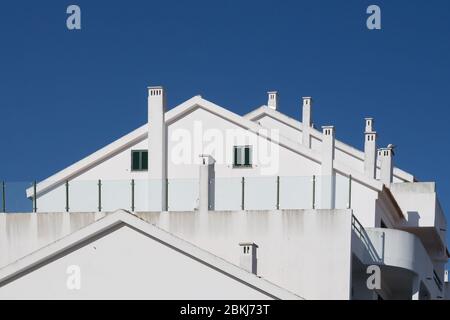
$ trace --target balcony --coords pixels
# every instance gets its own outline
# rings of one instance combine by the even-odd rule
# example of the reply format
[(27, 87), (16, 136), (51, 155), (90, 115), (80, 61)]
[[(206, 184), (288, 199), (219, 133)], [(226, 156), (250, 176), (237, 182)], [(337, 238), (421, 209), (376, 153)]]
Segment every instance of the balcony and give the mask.
[(406, 221), (397, 228), (406, 230), (417, 235), (422, 240), (424, 245), (436, 252), (444, 252), (445, 250), (447, 225), (445, 216), (437, 197), (435, 183), (433, 182), (413, 182), (409, 183), (395, 183), (391, 185), (390, 189), (400, 207), (405, 215)]
[(414, 234), (401, 230), (378, 228), (370, 228), (364, 229), (354, 217), (352, 224), (353, 231), (352, 238), (352, 252), (363, 265), (378, 265), (381, 269), (381, 276), (387, 286), (396, 291), (393, 295), (403, 299), (411, 296), (414, 278), (419, 280), (423, 288), (422, 291), (427, 292), (429, 297), (434, 299), (443, 297), (443, 284), (442, 277), (438, 275), (430, 258), (420, 239)]

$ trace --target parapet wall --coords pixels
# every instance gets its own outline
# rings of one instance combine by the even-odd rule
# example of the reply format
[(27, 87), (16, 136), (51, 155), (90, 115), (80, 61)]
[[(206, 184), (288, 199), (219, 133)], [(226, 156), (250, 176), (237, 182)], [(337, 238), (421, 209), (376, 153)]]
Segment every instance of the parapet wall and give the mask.
[[(351, 282), (351, 210), (281, 210), (277, 211), (212, 211), (208, 213), (192, 212), (170, 212), (136, 213), (140, 218), (235, 264), (239, 265), (240, 248), (238, 243), (245, 241), (255, 242), (258, 246), (258, 275), (307, 299), (349, 299)], [(24, 214), (0, 214), (0, 268), (24, 256), (88, 225), (103, 217), (106, 213), (28, 213)]]

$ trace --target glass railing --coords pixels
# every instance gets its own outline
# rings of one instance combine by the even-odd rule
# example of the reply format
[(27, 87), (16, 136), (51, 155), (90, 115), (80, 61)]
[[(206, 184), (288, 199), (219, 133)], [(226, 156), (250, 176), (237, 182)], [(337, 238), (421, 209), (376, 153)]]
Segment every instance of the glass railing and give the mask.
[(198, 208), (199, 190), (199, 181), (196, 179), (169, 179), (167, 187), (168, 195), (167, 203), (169, 211), (192, 211)]
[(279, 182), (279, 209), (295, 209), (299, 208), (304, 209), (311, 209), (314, 207), (315, 199), (315, 181), (317, 177), (310, 176), (306, 177), (302, 176), (290, 176), (288, 177), (280, 177)]
[[(161, 211), (163, 203), (167, 203), (167, 211), (192, 211), (199, 208), (199, 183), (198, 179), (169, 179), (164, 181), (148, 179), (112, 180), (72, 180), (56, 184), (46, 183), (45, 185), (31, 182), (0, 182), (0, 212), (109, 212), (121, 209), (140, 212), (151, 211)], [(342, 209), (351, 207), (351, 178), (336, 175), (332, 176), (274, 176), (252, 177), (217, 177), (209, 181), (209, 193), (212, 198), (212, 209), (219, 211), (294, 209)]]
[(33, 187), (34, 182), (12, 182), (0, 181), (0, 212), (33, 212), (33, 200), (26, 197), (25, 190)]

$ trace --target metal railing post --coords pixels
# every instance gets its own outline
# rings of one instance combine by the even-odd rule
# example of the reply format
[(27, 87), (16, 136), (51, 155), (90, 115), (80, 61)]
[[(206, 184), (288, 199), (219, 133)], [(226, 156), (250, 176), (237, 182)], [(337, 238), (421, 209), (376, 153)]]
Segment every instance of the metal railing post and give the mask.
[(348, 188), (349, 193), (348, 198), (348, 204), (347, 208), (349, 209), (351, 208), (352, 194), (351, 196), (352, 190), (352, 175), (349, 175), (349, 184)]
[(101, 189), (102, 183), (101, 185), (101, 181), (99, 178), (98, 183), (98, 212), (101, 212), (102, 208), (102, 202), (101, 193)]
[(277, 176), (277, 200), (276, 209), (279, 210), (280, 208), (280, 176)]
[(316, 177), (317, 176), (313, 175), (312, 180), (312, 209), (315, 209), (315, 202), (316, 194), (315, 196), (316, 182)]
[(135, 210), (135, 182), (133, 178), (131, 181), (131, 211), (134, 212)]
[(165, 195), (166, 200), (165, 205), (166, 207), (161, 209), (163, 209), (163, 211), (169, 211), (169, 180), (167, 177), (165, 180), (165, 186), (166, 190)]
[(67, 179), (65, 184), (66, 198), (66, 212), (69, 212), (69, 182)]
[(36, 213), (37, 211), (37, 191), (36, 193), (37, 189), (36, 186), (37, 184), (35, 180), (33, 183), (33, 212)]
[(6, 213), (6, 195), (5, 191), (6, 189), (6, 185), (5, 181), (2, 181), (2, 212), (5, 213)]
[(241, 184), (242, 188), (241, 201), (241, 210), (245, 210), (245, 179), (246, 178), (242, 177)]

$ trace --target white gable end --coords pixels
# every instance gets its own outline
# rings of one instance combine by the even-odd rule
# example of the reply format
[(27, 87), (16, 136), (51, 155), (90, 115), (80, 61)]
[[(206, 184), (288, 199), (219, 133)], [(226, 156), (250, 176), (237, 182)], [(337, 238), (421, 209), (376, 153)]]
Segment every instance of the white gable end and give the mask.
[[(64, 255), (32, 272), (0, 288), (0, 299), (269, 299), (270, 297), (194, 259), (127, 226), (123, 226), (96, 240), (87, 243), (71, 252), (64, 252)], [(74, 283), (79, 269), (79, 288), (72, 288), (71, 279)]]
[(0, 270), (0, 299), (199, 299), (203, 300), (214, 299), (299, 299), (301, 298), (182, 240), (127, 213), (119, 211), (92, 224)]

